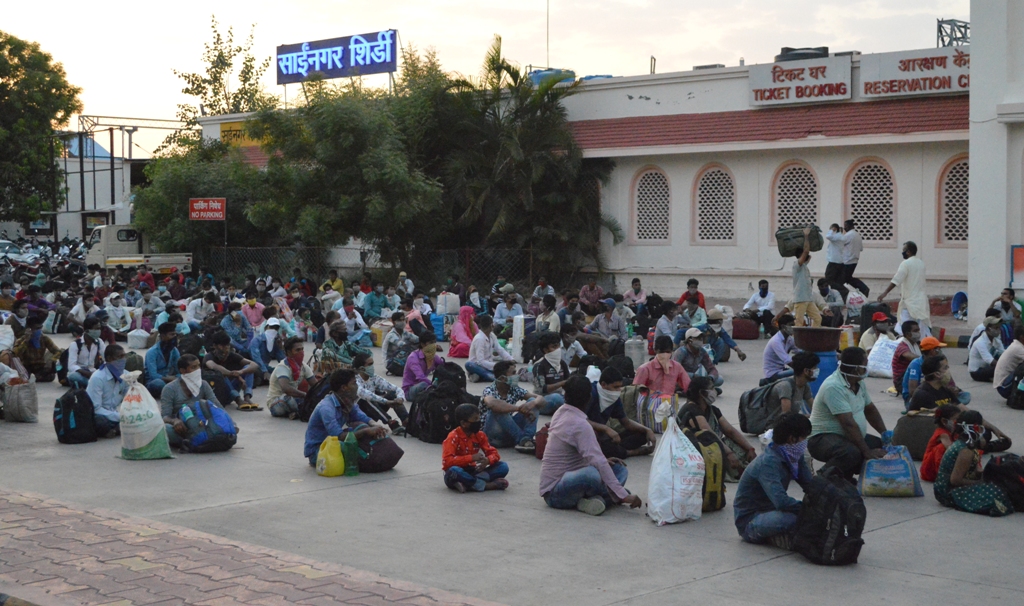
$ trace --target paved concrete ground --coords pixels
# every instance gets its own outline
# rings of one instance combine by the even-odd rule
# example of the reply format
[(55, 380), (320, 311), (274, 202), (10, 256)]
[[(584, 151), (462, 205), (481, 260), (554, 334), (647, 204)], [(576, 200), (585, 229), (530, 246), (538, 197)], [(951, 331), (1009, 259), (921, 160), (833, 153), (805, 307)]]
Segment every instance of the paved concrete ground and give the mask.
[[(319, 478), (301, 456), (304, 424), (271, 418), (267, 412), (231, 413), (241, 428), (238, 447), (225, 454), (180, 456), (172, 461), (133, 462), (118, 460), (119, 441), (73, 446), (58, 445), (49, 421), (49, 407), (60, 391), (53, 385), (40, 388), (41, 424), (0, 424), (0, 490), (44, 494), (86, 510), (101, 508), (219, 536), (482, 599), (511, 604), (659, 604), (708, 599), (720, 604), (819, 604), (825, 590), (834, 603), (1014, 603), (1024, 584), (1012, 559), (1024, 535), (1023, 516), (991, 519), (939, 507), (926, 483), (924, 499), (869, 499), (865, 546), (858, 565), (836, 569), (815, 567), (799, 556), (741, 542), (732, 523), (731, 505), (694, 522), (658, 528), (645, 517), (644, 510), (614, 509), (597, 518), (547, 508), (537, 494), (540, 461), (509, 449), (501, 451), (511, 468), (508, 492), (460, 495), (446, 489), (441, 481), (440, 446), (399, 438), (406, 455), (394, 472), (350, 478)], [(953, 374), (960, 385), (974, 392), (974, 406), (1016, 440), (1024, 440), (1024, 416), (1001, 403), (990, 386), (973, 383), (966, 373), (966, 350), (952, 350)], [(763, 341), (739, 343), (749, 356), (745, 363), (731, 362), (721, 367), (727, 381), (719, 401), (728, 418), (735, 421), (738, 396), (760, 378)], [(872, 378), (867, 384), (891, 429), (903, 403), (882, 393), (888, 381)], [(629, 488), (646, 500), (650, 458), (629, 459)], [(0, 583), (17, 582), (0, 570)]]

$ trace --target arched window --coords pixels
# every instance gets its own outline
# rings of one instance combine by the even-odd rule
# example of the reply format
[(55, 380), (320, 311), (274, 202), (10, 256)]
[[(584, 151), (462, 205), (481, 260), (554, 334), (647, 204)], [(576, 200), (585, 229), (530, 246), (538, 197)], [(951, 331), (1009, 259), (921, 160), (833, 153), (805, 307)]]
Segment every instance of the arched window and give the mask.
[(781, 166), (776, 175), (772, 192), (774, 205), (773, 204), (774, 228), (772, 234), (779, 228), (787, 228), (800, 225), (818, 224), (819, 192), (816, 176), (807, 165), (799, 162), (792, 162)]
[(735, 241), (736, 225), (735, 217), (736, 199), (735, 183), (732, 175), (725, 167), (717, 164), (710, 164), (698, 173), (694, 188), (694, 209), (695, 221), (694, 242), (699, 243), (729, 243)]
[(634, 193), (634, 223), (632, 232), (633, 240), (637, 244), (668, 243), (670, 236), (670, 205), (671, 199), (669, 182), (667, 176), (658, 168), (649, 168), (643, 170), (635, 180)]
[(939, 225), (938, 244), (964, 245), (968, 242), (969, 212), (969, 159), (965, 156), (953, 159), (949, 162), (941, 174), (939, 192)]
[(846, 216), (855, 220), (856, 228), (865, 242), (874, 242), (883, 243), (895, 241), (896, 236), (895, 221), (895, 184), (891, 171), (882, 161), (875, 159), (867, 159), (857, 163), (848, 174), (846, 188)]

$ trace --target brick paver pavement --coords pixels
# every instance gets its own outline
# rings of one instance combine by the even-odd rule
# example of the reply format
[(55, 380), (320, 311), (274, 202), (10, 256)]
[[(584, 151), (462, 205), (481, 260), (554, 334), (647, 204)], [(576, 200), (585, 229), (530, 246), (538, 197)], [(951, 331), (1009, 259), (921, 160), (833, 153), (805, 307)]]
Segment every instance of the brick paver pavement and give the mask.
[(406, 582), (389, 579), (376, 574), (182, 528), (104, 510), (81, 511), (68, 504), (41, 495), (0, 491), (0, 583), (38, 588), (66, 603), (125, 605), (141, 604), (258, 605), (400, 604), (412, 606), (483, 605), (490, 603)]

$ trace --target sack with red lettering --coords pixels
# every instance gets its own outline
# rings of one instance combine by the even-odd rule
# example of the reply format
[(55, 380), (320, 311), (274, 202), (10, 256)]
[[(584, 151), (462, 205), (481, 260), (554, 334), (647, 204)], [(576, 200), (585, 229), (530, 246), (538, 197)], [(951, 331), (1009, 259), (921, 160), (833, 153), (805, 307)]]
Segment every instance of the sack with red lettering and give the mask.
[(700, 453), (677, 425), (675, 417), (671, 416), (664, 434), (659, 441), (651, 463), (648, 491), (648, 508), (647, 515), (659, 526), (683, 521), (700, 519), (703, 505), (704, 459)]

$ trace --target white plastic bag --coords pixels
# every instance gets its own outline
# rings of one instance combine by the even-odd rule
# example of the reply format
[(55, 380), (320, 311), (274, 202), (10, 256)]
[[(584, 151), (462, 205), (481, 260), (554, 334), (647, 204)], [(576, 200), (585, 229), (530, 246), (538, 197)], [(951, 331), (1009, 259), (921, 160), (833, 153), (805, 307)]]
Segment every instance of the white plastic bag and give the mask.
[(511, 355), (516, 360), (522, 359), (522, 348), (525, 335), (525, 318), (523, 315), (513, 316), (513, 331), (511, 341)]
[(38, 399), (35, 375), (31, 375), (27, 383), (4, 386), (3, 397), (5, 420), (12, 422), (38, 423)]
[(461, 305), (459, 296), (456, 294), (443, 292), (437, 296), (436, 301), (437, 307), (436, 312), (443, 315), (458, 315)]
[(723, 305), (715, 305), (714, 307), (722, 313), (724, 317), (722, 325), (723, 330), (731, 336), (733, 328), (733, 320), (735, 316), (734, 310), (731, 306)]
[(142, 329), (136, 329), (129, 332), (127, 336), (127, 344), (130, 349), (147, 349), (147, 345), (150, 334), (149, 332)]
[(15, 340), (15, 336), (13, 331), (13, 327), (5, 324), (0, 324), (0, 351), (8, 350), (12, 348)]
[(670, 417), (666, 431), (660, 440), (654, 453), (650, 473), (648, 491), (648, 516), (659, 526), (667, 524), (700, 519), (703, 505), (703, 487), (705, 470), (703, 457), (679, 428), (674, 417)]
[(887, 335), (880, 335), (870, 351), (868, 361), (868, 375), (872, 377), (893, 379), (892, 364), (892, 359), (899, 342), (898, 340), (891, 340)]
[(122, 450), (121, 458), (131, 460), (172, 458), (164, 423), (162, 419), (160, 408), (145, 386), (138, 381), (141, 371), (125, 372), (122, 377), (128, 384), (128, 389), (119, 407)]
[(847, 315), (847, 322), (860, 322), (860, 314), (862, 306), (867, 303), (867, 298), (858, 289), (854, 288), (849, 291), (846, 299)]

